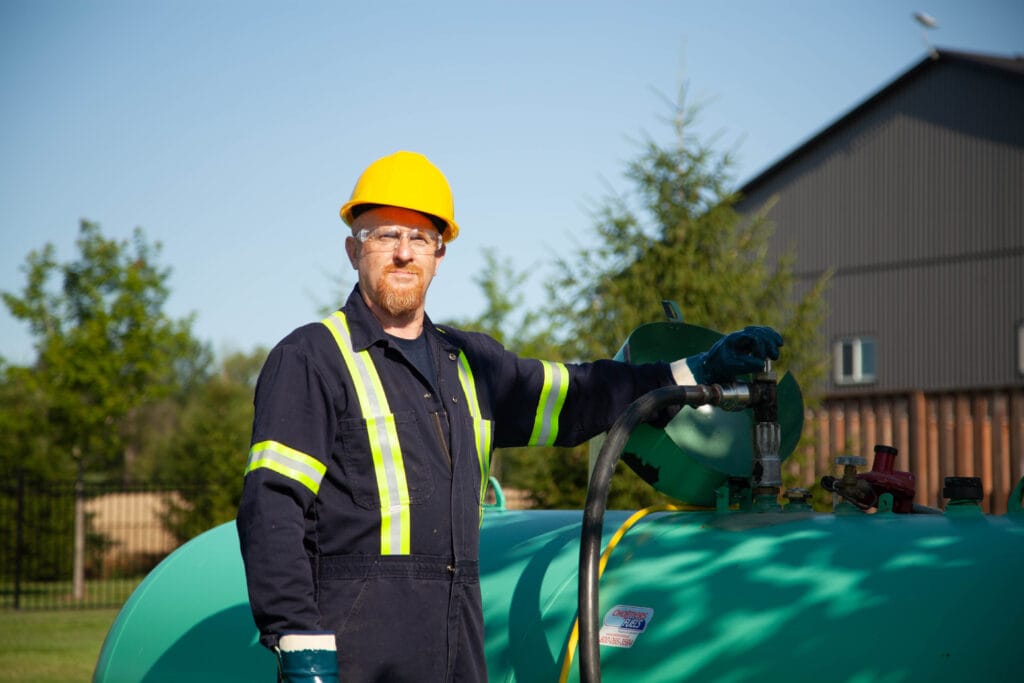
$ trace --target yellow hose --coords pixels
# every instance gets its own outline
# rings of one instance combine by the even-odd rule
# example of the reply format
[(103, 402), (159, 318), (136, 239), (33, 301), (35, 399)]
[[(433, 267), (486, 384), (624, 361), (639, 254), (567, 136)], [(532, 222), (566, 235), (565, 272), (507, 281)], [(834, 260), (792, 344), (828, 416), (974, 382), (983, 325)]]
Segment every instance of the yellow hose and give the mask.
[[(644, 517), (655, 512), (674, 511), (700, 511), (715, 510), (711, 507), (667, 504), (647, 507), (636, 512), (623, 523), (611, 538), (600, 559), (598, 580), (602, 577), (608, 561), (614, 549), (630, 528)], [(579, 634), (579, 618), (577, 614), (567, 645), (559, 682), (567, 683), (569, 674), (577, 647)]]

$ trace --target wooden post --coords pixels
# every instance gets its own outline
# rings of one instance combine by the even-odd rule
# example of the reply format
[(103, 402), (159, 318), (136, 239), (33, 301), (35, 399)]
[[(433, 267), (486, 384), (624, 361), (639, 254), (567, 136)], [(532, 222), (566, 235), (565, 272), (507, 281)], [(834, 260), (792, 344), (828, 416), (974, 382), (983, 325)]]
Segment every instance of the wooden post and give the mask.
[(993, 473), (992, 513), (1001, 514), (1006, 512), (1008, 508), (1007, 503), (1009, 492), (1012, 488), (1010, 473), (1009, 422), (1008, 418), (1007, 395), (1001, 392), (993, 392), (991, 415), (992, 450), (994, 462)]
[(923, 392), (917, 391), (910, 394), (908, 398), (908, 422), (909, 442), (908, 455), (910, 462), (910, 469), (917, 475), (917, 484), (916, 501), (921, 504), (930, 504), (928, 448), (928, 424), (927, 405)]
[(830, 439), (829, 416), (829, 411), (827, 407), (823, 405), (817, 412), (815, 426), (818, 439), (818, 451), (816, 461), (816, 475), (819, 477), (832, 472), (832, 444)]
[(969, 396), (961, 393), (956, 395), (953, 401), (955, 407), (954, 436), (955, 449), (953, 455), (953, 465), (952, 470), (947, 472), (944, 476), (962, 476), (967, 477), (976, 476), (976, 471), (974, 466), (972, 416)]
[(936, 500), (942, 501), (941, 494), (943, 482), (946, 477), (955, 475), (958, 465), (956, 461), (957, 442), (956, 417), (956, 399), (952, 396), (946, 395), (939, 398), (940, 411), (939, 416), (939, 473), (935, 483)]
[(973, 443), (974, 469), (975, 475), (981, 478), (984, 495), (982, 506), (985, 511), (991, 513), (993, 509), (992, 493), (993, 489), (992, 436), (989, 415), (989, 402), (987, 396), (980, 394), (974, 397), (972, 409), (973, 421)]
[(1008, 435), (1010, 470), (1010, 490), (1014, 487), (1024, 474), (1024, 390), (1013, 390), (1010, 394), (1010, 410)]
[(928, 505), (942, 505), (939, 482), (942, 475), (941, 471), (940, 440), (940, 397), (936, 396), (927, 401), (927, 446), (928, 476), (927, 485)]

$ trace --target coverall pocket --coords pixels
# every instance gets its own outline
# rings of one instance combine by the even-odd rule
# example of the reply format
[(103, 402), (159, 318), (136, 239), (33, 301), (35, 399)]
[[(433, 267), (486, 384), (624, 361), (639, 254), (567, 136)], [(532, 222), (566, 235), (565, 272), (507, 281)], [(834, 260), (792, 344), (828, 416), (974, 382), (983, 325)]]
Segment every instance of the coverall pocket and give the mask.
[(448, 581), (390, 577), (377, 577), (353, 581), (324, 581), (321, 590), (321, 607), (323, 624), (336, 633), (342, 680), (367, 681), (445, 681), (449, 631), (448, 619), (451, 585)]
[(411, 504), (423, 503), (430, 499), (435, 487), (421, 433), (427, 427), (420, 425), (415, 412), (406, 411), (379, 416), (341, 420), (339, 433), (342, 444), (340, 465), (347, 485), (356, 504), (365, 509), (375, 510), (380, 508), (381, 493), (377, 484), (388, 487), (387, 494), (393, 501)]

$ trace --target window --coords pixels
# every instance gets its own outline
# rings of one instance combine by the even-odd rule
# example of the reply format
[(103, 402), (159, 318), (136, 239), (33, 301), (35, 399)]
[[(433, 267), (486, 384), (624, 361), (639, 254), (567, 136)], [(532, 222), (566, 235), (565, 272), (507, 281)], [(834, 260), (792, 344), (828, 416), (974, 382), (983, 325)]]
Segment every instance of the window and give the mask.
[(869, 337), (852, 337), (838, 340), (835, 344), (834, 351), (834, 379), (836, 383), (841, 385), (873, 383), (876, 379), (876, 341)]
[(1017, 323), (1017, 368), (1019, 374), (1024, 375), (1024, 320)]

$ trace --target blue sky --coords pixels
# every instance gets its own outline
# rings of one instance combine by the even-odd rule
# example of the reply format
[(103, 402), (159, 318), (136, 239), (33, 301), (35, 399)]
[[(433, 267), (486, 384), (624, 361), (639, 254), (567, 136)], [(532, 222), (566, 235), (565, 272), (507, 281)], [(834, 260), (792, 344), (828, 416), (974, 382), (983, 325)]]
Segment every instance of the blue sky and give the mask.
[[(926, 53), (924, 30), (911, 17), (921, 10), (940, 22), (927, 38), (938, 47), (1013, 56), (1024, 52), (1024, 3), (1014, 0), (868, 0), (552, 2), (317, 2), (244, 0), (110, 1), (2, 0), (0, 15), (0, 291), (19, 291), (24, 284), (23, 264), (29, 251), (51, 241), (63, 262), (72, 258), (80, 218), (99, 222), (106, 236), (126, 238), (137, 225), (163, 246), (162, 263), (171, 267), (169, 315), (196, 314), (194, 332), (220, 353), (269, 345), (341, 299), (354, 279), (343, 253), (344, 226), (336, 214), (361, 170), (374, 159), (401, 148), (423, 152), (443, 169), (453, 186), (461, 235), (453, 244), (428, 297), (428, 310), (436, 320), (479, 314), (485, 303), (474, 282), (486, 249), (533, 273), (523, 292), (528, 303), (539, 303), (556, 254), (570, 254), (590, 232), (594, 204), (630, 187), (621, 174), (644, 134), (668, 143), (667, 104), (684, 82), (702, 111), (696, 132), (735, 154), (737, 187), (916, 64)], [(34, 358), (29, 330), (0, 309), (0, 357), (26, 364)]]

